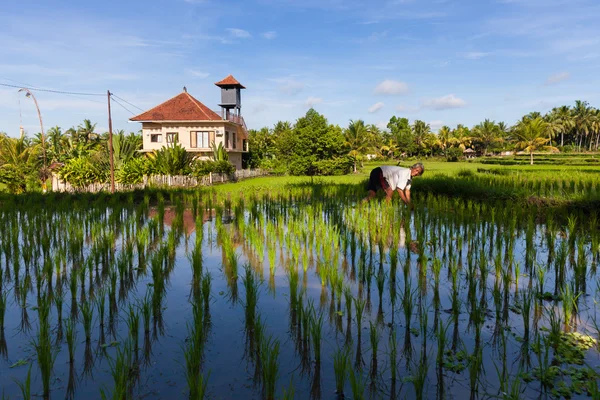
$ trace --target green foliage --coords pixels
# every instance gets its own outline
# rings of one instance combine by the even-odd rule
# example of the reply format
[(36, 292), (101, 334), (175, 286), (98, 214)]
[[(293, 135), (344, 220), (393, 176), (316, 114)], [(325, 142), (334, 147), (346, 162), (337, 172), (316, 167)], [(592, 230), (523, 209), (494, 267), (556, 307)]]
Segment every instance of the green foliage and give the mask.
[(15, 194), (24, 193), (27, 189), (28, 183), (32, 183), (37, 180), (41, 166), (38, 147), (32, 145), (25, 136), (19, 139), (11, 138), (2, 135), (0, 138), (0, 183), (5, 184), (10, 192)]
[(343, 146), (344, 140), (343, 132), (340, 127), (328, 124), (327, 119), (312, 108), (305, 116), (299, 119), (292, 130), (283, 130), (279, 135), (277, 143), (277, 154), (283, 164), (287, 165), (288, 173), (295, 175), (314, 175), (319, 174), (319, 169), (316, 163), (325, 160), (331, 160), (342, 156), (348, 152), (347, 147)]
[(463, 156), (463, 152), (464, 151), (459, 148), (455, 147), (452, 147), (446, 150), (446, 157), (448, 161), (453, 162), (457, 162)]
[(324, 160), (315, 162), (313, 164), (316, 169), (318, 175), (343, 175), (347, 174), (352, 171), (353, 165), (355, 165), (355, 161), (352, 157), (348, 156), (344, 156), (328, 160)]
[(165, 146), (150, 156), (153, 165), (153, 169), (156, 173), (164, 175), (188, 175), (191, 171), (191, 164), (193, 159), (193, 155), (185, 150), (185, 148), (178, 144), (174, 144), (173, 146)]
[(228, 161), (229, 159), (228, 153), (223, 145), (223, 143), (219, 143), (218, 147), (217, 145), (216, 147), (214, 140), (211, 146), (212, 151), (213, 149), (213, 159), (216, 161)]
[(113, 149), (115, 170), (119, 168), (131, 160), (140, 156), (139, 150), (142, 148), (142, 139), (141, 135), (137, 135), (133, 132), (128, 135), (121, 131), (114, 135), (113, 136)]
[(59, 172), (59, 177), (75, 187), (83, 187), (95, 183), (103, 183), (107, 181), (109, 173), (106, 166), (94, 161), (90, 156), (82, 156), (68, 160)]
[(227, 160), (214, 161), (212, 160), (195, 160), (191, 165), (191, 174), (196, 177), (206, 176), (210, 173), (218, 173), (223, 174), (230, 175), (234, 173), (236, 169), (234, 165)]
[(264, 160), (271, 160), (274, 156), (273, 152), (274, 150), (274, 135), (270, 132), (268, 128), (263, 128), (260, 130), (250, 130), (248, 138), (249, 149), (248, 158), (248, 166), (251, 168), (260, 168)]
[(115, 174), (115, 180), (120, 183), (125, 184), (137, 184), (142, 183), (145, 175), (149, 175), (152, 170), (152, 164), (149, 159), (142, 157), (131, 158), (122, 164)]

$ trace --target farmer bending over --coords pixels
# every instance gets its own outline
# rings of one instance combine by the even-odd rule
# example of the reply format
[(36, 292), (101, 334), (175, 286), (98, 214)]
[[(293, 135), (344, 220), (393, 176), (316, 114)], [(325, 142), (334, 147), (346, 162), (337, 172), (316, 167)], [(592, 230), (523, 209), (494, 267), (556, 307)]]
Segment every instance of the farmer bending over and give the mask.
[(413, 177), (422, 175), (424, 171), (424, 167), (422, 163), (416, 163), (409, 168), (405, 168), (394, 166), (383, 166), (373, 169), (370, 174), (367, 197), (362, 202), (372, 200), (376, 195), (379, 188), (386, 192), (386, 201), (390, 201), (393, 195), (394, 190), (396, 190), (405, 204), (410, 204), (410, 190)]

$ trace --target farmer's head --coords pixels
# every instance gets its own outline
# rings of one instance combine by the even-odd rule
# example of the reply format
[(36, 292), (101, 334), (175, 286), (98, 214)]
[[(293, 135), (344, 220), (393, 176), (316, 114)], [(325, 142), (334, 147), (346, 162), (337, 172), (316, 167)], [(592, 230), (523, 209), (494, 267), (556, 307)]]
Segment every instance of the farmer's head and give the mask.
[(422, 163), (416, 163), (410, 167), (411, 172), (411, 176), (418, 176), (422, 175), (424, 171), (424, 167)]

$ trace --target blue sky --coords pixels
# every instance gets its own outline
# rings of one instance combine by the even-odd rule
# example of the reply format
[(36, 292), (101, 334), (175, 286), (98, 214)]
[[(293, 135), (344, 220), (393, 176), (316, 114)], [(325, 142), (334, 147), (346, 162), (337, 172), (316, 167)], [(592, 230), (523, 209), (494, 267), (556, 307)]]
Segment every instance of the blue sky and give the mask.
[[(214, 83), (231, 73), (248, 88), (242, 96), (242, 112), (251, 129), (273, 124), (279, 120), (296, 121), (311, 105), (334, 123), (346, 126), (351, 118), (384, 126), (392, 115), (424, 120), (436, 129), (443, 124), (454, 126), (459, 123), (471, 126), (486, 118), (512, 123), (530, 111), (543, 111), (581, 99), (600, 107), (600, 74), (600, 4), (595, 0), (395, 0), (375, 1), (335, 0), (167, 0), (82, 2), (46, 0), (5, 2), (0, 18), (0, 83), (30, 86), (76, 92), (105, 93), (107, 89), (145, 110), (179, 93), (185, 84), (189, 93), (216, 110), (220, 94)], [(66, 129), (88, 118), (98, 123), (98, 131), (107, 130), (106, 99), (36, 92), (46, 129), (57, 124)], [(17, 90), (0, 86), (0, 130), (16, 137), (20, 120), (30, 134), (37, 132), (37, 118), (32, 102), (17, 94)], [(114, 128), (137, 131), (141, 125), (126, 121), (133, 115), (114, 103)], [(139, 110), (123, 104), (135, 113)]]

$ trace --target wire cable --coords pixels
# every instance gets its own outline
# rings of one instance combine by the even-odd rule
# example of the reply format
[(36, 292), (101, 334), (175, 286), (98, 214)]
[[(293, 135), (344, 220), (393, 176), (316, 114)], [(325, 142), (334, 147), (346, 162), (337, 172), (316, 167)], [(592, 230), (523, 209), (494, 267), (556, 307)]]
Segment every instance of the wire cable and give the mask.
[(75, 92), (60, 91), (56, 90), (46, 89), (31, 87), (23, 87), (21, 86), (2, 83), (0, 83), (0, 86), (10, 87), (15, 88), (22, 89), (26, 89), (34, 91), (46, 92), (53, 93), (70, 95), (81, 96), (106, 96), (106, 94), (89, 93)]
[(119, 105), (124, 109), (133, 115), (137, 115), (136, 114), (127, 108), (114, 98), (111, 99), (115, 102), (115, 103)]
[(111, 93), (112, 96), (118, 99), (135, 108), (143, 112), (145, 111), (145, 110), (133, 104), (118, 96), (113, 93)]

